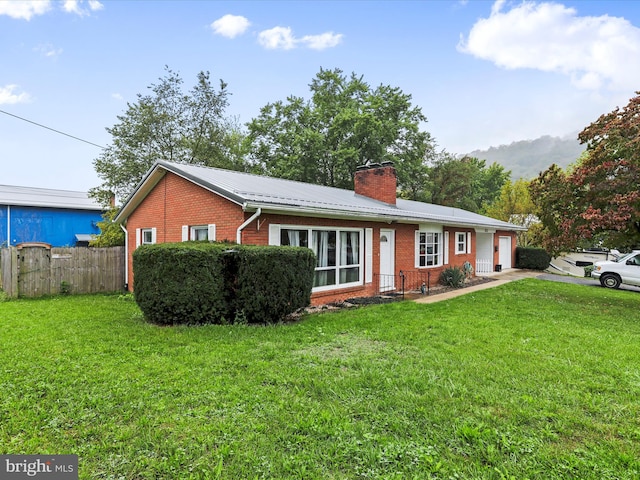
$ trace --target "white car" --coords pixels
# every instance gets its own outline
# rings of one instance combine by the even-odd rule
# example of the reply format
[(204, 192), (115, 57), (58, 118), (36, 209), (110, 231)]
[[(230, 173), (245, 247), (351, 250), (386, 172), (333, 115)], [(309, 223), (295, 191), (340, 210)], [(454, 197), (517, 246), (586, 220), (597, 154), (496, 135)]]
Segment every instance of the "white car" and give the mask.
[(612, 288), (619, 288), (621, 284), (640, 286), (640, 250), (634, 250), (634, 251), (621, 257), (615, 261), (599, 261), (594, 263), (594, 268), (591, 273), (591, 277), (598, 279), (603, 287)]

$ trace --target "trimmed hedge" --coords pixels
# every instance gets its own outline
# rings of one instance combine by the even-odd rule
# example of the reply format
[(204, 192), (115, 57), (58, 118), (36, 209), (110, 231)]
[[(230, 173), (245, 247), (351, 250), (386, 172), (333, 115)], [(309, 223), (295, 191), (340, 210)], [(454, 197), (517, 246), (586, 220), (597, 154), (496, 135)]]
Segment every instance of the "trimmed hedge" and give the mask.
[(133, 268), (135, 280), (134, 297), (146, 318), (151, 322), (160, 324), (205, 323), (211, 319), (225, 319), (230, 317), (231, 313), (225, 294), (225, 271), (222, 255), (229, 247), (213, 244), (166, 244), (142, 245), (133, 252)]
[(316, 264), (316, 257), (311, 249), (300, 247), (256, 247), (244, 247), (238, 251), (235, 291), (233, 307), (237, 317), (251, 323), (274, 323), (300, 308), (309, 305)]
[(549, 267), (551, 259), (550, 255), (542, 248), (530, 247), (516, 247), (516, 268), (524, 269), (545, 270)]
[(182, 242), (139, 246), (133, 254), (133, 267), (135, 279), (134, 296), (144, 315), (151, 322), (160, 324), (249, 323), (271, 323), (281, 320), (287, 315), (309, 304), (315, 265), (315, 257), (311, 249), (296, 247), (261, 247), (202, 242)]

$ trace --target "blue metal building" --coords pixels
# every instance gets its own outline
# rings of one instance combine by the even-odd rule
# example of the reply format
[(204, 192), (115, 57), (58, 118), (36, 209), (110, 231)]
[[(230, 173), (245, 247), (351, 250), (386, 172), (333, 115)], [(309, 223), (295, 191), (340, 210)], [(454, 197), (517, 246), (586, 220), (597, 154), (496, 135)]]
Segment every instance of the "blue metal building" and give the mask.
[(43, 242), (55, 247), (86, 245), (91, 236), (99, 234), (97, 222), (102, 220), (103, 208), (95, 202), (84, 192), (38, 188), (0, 185), (0, 247), (12, 246), (26, 242)]

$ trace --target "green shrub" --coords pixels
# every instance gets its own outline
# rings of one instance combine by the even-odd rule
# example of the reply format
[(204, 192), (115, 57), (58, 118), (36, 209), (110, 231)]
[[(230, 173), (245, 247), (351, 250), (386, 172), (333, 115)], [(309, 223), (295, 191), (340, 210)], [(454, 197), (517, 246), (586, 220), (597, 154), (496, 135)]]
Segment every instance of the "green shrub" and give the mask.
[(441, 272), (439, 281), (442, 285), (449, 286), (455, 288), (459, 288), (463, 287), (465, 282), (466, 276), (465, 271), (460, 267), (456, 266), (452, 266), (446, 268)]
[(238, 249), (238, 264), (233, 307), (235, 312), (241, 312), (248, 323), (274, 323), (300, 308), (309, 306), (316, 262), (315, 256), (310, 249), (301, 247), (256, 247), (245, 247)]
[(585, 277), (589, 277), (591, 276), (591, 272), (595, 269), (595, 266), (594, 265), (584, 266), (584, 275)]
[(229, 249), (227, 245), (187, 242), (189, 243), (170, 243), (140, 246), (133, 252), (134, 296), (145, 317), (151, 322), (161, 324), (181, 324), (222, 323), (232, 315), (225, 295), (225, 276), (224, 252)]
[(63, 295), (69, 295), (71, 292), (71, 284), (69, 283), (70, 282), (62, 281), (60, 285), (60, 294)]
[(155, 323), (165, 324), (238, 323), (273, 323), (281, 320), (289, 314), (309, 304), (315, 265), (315, 256), (310, 249), (298, 247), (264, 247), (194, 242), (140, 246), (133, 254), (133, 264), (135, 280), (134, 291), (136, 301), (147, 319)]
[(550, 255), (542, 248), (530, 247), (516, 247), (516, 268), (539, 270), (545, 270), (549, 267), (551, 259)]

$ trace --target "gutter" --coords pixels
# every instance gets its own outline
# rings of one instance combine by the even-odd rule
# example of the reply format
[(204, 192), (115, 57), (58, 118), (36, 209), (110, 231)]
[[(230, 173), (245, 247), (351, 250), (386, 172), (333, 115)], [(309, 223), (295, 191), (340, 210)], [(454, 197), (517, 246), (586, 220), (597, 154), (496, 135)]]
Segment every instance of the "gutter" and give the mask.
[(260, 216), (262, 212), (262, 208), (258, 208), (257, 210), (252, 216), (239, 226), (237, 230), (236, 241), (237, 244), (241, 244), (241, 234), (243, 229)]
[(247, 202), (244, 208), (256, 208), (260, 210), (264, 209), (273, 213), (289, 212), (289, 214), (293, 214), (301, 216), (310, 216), (326, 218), (335, 218), (353, 220), (358, 220), (393, 223), (426, 223), (433, 222), (451, 226), (456, 226), (466, 228), (489, 228), (501, 230), (526, 231), (528, 228), (512, 224), (479, 223), (467, 218), (439, 215), (400, 215), (389, 212), (367, 212), (335, 210), (330, 210), (321, 208), (307, 207), (291, 206), (276, 204), (266, 206), (263, 204)]

